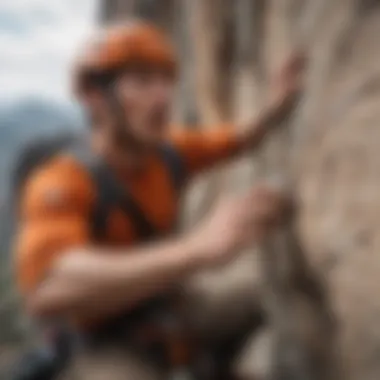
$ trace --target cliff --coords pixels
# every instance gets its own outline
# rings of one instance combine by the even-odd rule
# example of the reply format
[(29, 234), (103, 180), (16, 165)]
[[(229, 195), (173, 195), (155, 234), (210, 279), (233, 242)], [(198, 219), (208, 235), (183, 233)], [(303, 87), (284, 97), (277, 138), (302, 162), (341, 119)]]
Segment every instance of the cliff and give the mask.
[[(211, 124), (227, 118), (241, 121), (253, 116), (258, 110), (268, 88), (268, 79), (289, 52), (300, 47), (307, 52), (309, 60), (304, 93), (299, 105), (288, 122), (259, 153), (227, 171), (213, 175), (212, 179), (198, 184), (192, 191), (189, 223), (203, 213), (219, 191), (237, 191), (263, 176), (278, 174), (292, 181), (292, 194), (299, 200), (297, 237), (302, 241), (302, 254), (326, 294), (326, 307), (335, 323), (332, 332), (325, 330), (318, 332), (326, 347), (335, 344), (334, 359), (343, 379), (371, 380), (380, 378), (380, 363), (378, 356), (380, 345), (380, 303), (377, 291), (380, 263), (377, 253), (380, 231), (378, 226), (379, 208), (380, 110), (378, 106), (380, 75), (380, 49), (378, 38), (380, 31), (380, 5), (378, 1), (364, 0), (287, 0), (238, 0), (118, 1), (103, 1), (103, 21), (133, 15), (150, 19), (166, 28), (176, 42), (183, 67), (179, 89), (180, 96), (175, 117), (184, 120), (198, 120)], [(290, 247), (279, 247), (286, 251)]]

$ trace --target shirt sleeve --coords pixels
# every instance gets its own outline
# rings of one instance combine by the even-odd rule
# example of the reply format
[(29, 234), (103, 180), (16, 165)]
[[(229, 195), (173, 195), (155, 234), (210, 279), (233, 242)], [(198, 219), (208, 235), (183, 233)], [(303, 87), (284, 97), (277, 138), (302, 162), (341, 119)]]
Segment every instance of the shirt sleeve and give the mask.
[(86, 245), (89, 241), (89, 214), (94, 190), (86, 172), (74, 163), (65, 161), (52, 164), (48, 167), (40, 170), (27, 181), (20, 203), (18, 230), (15, 242), (15, 255), (17, 278), (21, 292), (26, 294), (32, 291), (48, 274), (56, 259), (73, 247)]
[(239, 148), (239, 142), (234, 127), (230, 126), (225, 126), (209, 130), (198, 129), (194, 131), (176, 130), (172, 135), (172, 142), (183, 158), (187, 170), (190, 175), (196, 174), (204, 170), (210, 169), (214, 166), (235, 155)]

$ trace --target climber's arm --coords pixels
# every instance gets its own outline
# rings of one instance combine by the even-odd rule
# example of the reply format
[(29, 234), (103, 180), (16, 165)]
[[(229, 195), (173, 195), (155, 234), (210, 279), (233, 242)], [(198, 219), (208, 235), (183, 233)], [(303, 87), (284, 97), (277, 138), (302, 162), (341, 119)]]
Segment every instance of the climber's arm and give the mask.
[(243, 126), (239, 126), (231, 124), (227, 124), (210, 127), (201, 126), (194, 130), (187, 130), (184, 128), (176, 128), (171, 137), (173, 145), (176, 147), (183, 159), (186, 172), (191, 178), (196, 174), (211, 169), (217, 165), (224, 163), (247, 152), (260, 146), (261, 142), (269, 135), (271, 131), (284, 117), (282, 108), (277, 105), (270, 105), (264, 109), (255, 120)]
[(270, 87), (270, 94), (269, 99), (257, 117), (252, 121), (244, 125), (237, 129), (237, 138), (240, 152), (257, 147), (266, 135), (268, 135), (272, 129), (286, 119), (293, 108), (298, 97), (302, 89), (302, 74), (304, 66), (304, 56), (300, 54), (293, 54), (284, 65), (274, 78)]
[(301, 76), (303, 69), (304, 58), (299, 55), (293, 55), (285, 64), (280, 71), (274, 78), (273, 83), (270, 87), (270, 95), (266, 104), (253, 120), (241, 126), (228, 124), (209, 127), (198, 127), (194, 132), (177, 128), (177, 132), (172, 135), (173, 142), (183, 156), (187, 172), (191, 175), (196, 174), (215, 165), (242, 154), (259, 146), (262, 141), (269, 135), (273, 128), (286, 119), (293, 108), (302, 89)]
[(273, 129), (275, 127), (283, 120), (285, 116), (281, 111), (280, 107), (271, 105), (264, 108), (254, 120), (241, 126), (238, 126), (235, 133), (236, 144), (237, 148), (235, 152), (238, 155), (259, 147), (264, 139), (268, 136)]
[(257, 118), (238, 129), (237, 138), (240, 151), (243, 151), (257, 147), (266, 135), (276, 126), (286, 119), (294, 107), (296, 101), (302, 89), (302, 74), (304, 66), (304, 56), (300, 54), (293, 54), (284, 65), (274, 78), (270, 87), (270, 94), (269, 99)]

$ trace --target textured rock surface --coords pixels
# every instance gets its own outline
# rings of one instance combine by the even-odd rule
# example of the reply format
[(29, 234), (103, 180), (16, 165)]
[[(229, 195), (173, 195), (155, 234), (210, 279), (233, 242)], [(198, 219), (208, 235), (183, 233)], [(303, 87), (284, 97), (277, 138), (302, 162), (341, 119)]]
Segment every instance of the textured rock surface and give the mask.
[[(290, 134), (278, 133), (258, 158), (258, 172), (267, 175), (272, 173), (293, 174), (301, 201), (299, 231), (310, 263), (326, 287), (336, 321), (345, 379), (371, 380), (380, 378), (379, 350), (380, 346), (380, 299), (377, 295), (378, 279), (380, 275), (380, 260), (377, 254), (380, 245), (378, 221), (380, 203), (378, 187), (380, 179), (380, 110), (378, 100), (380, 96), (380, 46), (378, 40), (380, 33), (380, 6), (377, 1), (357, 0), (312, 1), (308, 0), (271, 1), (243, 0), (232, 2), (219, 0), (177, 1), (200, 16), (182, 25), (188, 28), (193, 39), (191, 45), (197, 69), (195, 74), (191, 69), (187, 71), (187, 82), (194, 80), (201, 101), (198, 108), (200, 118), (209, 122), (218, 121), (228, 116), (243, 120), (254, 114), (263, 96), (268, 78), (292, 47), (300, 43), (306, 46), (310, 56), (305, 93), (300, 106), (290, 123)], [(233, 191), (249, 185), (254, 177), (248, 160), (248, 164), (228, 173), (227, 182), (235, 184), (226, 187)], [(233, 273), (236, 269), (229, 268), (204, 282), (222, 281), (227, 271)], [(226, 49), (234, 70), (224, 70)], [(198, 187), (198, 203), (203, 204), (200, 194), (204, 191)], [(229, 31), (231, 27), (234, 40), (231, 46)], [(240, 267), (247, 271), (248, 266), (244, 264)], [(215, 192), (215, 186), (208, 189)], [(185, 13), (191, 19), (191, 13)]]
[(315, 130), (306, 147), (308, 154), (304, 153), (305, 160), (300, 167), (300, 189), (304, 204), (301, 221), (303, 234), (312, 262), (328, 282), (332, 306), (338, 319), (343, 357), (349, 373), (346, 378), (359, 379), (374, 379), (380, 376), (379, 354), (380, 342), (380, 301), (378, 295), (378, 280), (380, 273), (378, 216), (379, 206), (380, 131), (379, 127), (380, 117), (379, 101), (380, 93), (380, 47), (377, 37), (380, 32), (380, 9), (372, 2), (373, 7), (365, 12), (356, 11), (351, 20), (352, 30), (341, 39), (340, 51), (331, 67), (329, 81), (323, 91), (325, 95), (318, 106), (323, 112), (314, 120)]

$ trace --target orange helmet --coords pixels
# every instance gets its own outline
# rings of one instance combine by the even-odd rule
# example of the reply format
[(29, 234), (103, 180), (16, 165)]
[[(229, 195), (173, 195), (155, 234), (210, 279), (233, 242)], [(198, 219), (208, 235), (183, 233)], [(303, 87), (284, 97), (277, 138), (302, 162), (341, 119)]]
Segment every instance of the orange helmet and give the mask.
[(112, 26), (100, 31), (98, 35), (94, 37), (86, 44), (74, 66), (74, 89), (77, 94), (85, 91), (93, 76), (117, 72), (117, 70), (130, 66), (140, 65), (143, 64), (164, 69), (174, 76), (177, 69), (177, 64), (175, 54), (172, 46), (161, 31), (153, 26), (140, 21), (136, 21)]

